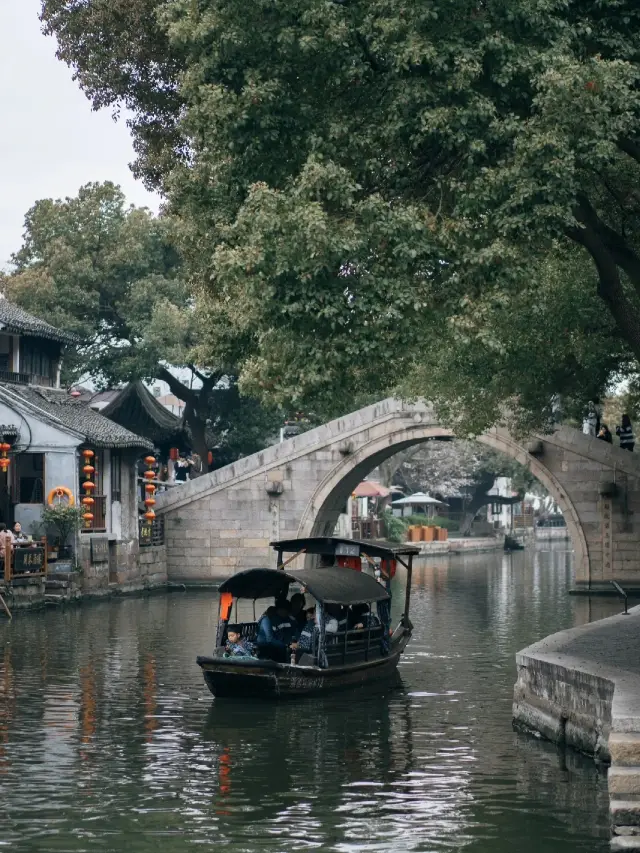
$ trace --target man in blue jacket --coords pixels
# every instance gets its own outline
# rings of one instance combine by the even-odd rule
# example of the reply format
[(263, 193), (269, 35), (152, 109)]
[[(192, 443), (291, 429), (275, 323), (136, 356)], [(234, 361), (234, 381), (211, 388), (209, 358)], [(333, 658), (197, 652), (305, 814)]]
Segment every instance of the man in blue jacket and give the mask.
[(289, 602), (285, 599), (279, 599), (274, 606), (268, 608), (258, 622), (256, 641), (260, 657), (266, 657), (281, 662), (288, 662), (291, 652), (296, 650), (299, 631), (296, 621), (290, 614)]

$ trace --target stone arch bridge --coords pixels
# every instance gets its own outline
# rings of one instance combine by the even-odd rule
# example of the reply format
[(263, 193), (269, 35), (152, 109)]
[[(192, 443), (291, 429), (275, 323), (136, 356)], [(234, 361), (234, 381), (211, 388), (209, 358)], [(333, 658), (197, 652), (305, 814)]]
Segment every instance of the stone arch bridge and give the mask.
[[(352, 490), (373, 468), (397, 452), (428, 440), (451, 438), (453, 433), (438, 422), (429, 405), (388, 399), (338, 419), (158, 495), (157, 511), (164, 515), (167, 568), (170, 581), (215, 583), (234, 571), (275, 563), (268, 541), (299, 536), (331, 534)], [(504, 430), (496, 427), (477, 439), (528, 466), (555, 499), (564, 513), (575, 552), (576, 587), (609, 588), (611, 579), (629, 587), (640, 587), (640, 517), (640, 458), (568, 427), (560, 427), (551, 435), (537, 436), (521, 444)]]

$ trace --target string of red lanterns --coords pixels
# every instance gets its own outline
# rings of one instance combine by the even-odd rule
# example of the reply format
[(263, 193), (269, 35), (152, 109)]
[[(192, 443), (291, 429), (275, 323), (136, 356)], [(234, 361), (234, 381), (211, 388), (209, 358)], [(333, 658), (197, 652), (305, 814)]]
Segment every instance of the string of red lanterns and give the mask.
[(144, 461), (148, 468), (143, 475), (146, 480), (145, 487), (146, 496), (144, 502), (146, 509), (144, 516), (147, 521), (151, 522), (155, 519), (156, 515), (153, 509), (156, 503), (154, 496), (156, 490), (156, 486), (151, 481), (155, 479), (156, 475), (155, 469), (156, 463), (156, 458), (150, 455), (145, 457)]
[(10, 464), (10, 460), (8, 457), (8, 453), (12, 446), (4, 440), (4, 435), (2, 435), (0, 443), (0, 470), (6, 473), (8, 469)]
[(92, 509), (95, 502), (92, 493), (95, 488), (95, 484), (92, 479), (95, 469), (92, 463), (94, 456), (94, 452), (89, 449), (85, 449), (81, 452), (84, 458), (83, 471), (85, 478), (82, 485), (86, 495), (81, 499), (85, 510), (83, 517), (86, 529), (92, 527), (94, 516)]

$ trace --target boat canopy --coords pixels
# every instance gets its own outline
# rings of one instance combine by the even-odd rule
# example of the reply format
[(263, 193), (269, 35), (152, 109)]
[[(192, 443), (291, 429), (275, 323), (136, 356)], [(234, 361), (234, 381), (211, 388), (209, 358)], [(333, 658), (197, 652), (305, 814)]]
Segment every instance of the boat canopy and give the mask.
[(260, 568), (245, 570), (234, 575), (222, 583), (219, 588), (220, 593), (229, 593), (236, 598), (254, 599), (285, 596), (291, 583), (301, 584), (317, 600), (324, 604), (334, 604), (349, 605), (389, 600), (390, 596), (384, 587), (370, 575), (340, 567), (325, 567), (316, 569), (304, 569), (285, 571), (276, 569)]
[(303, 551), (307, 554), (317, 554), (325, 556), (343, 556), (356, 557), (366, 555), (372, 558), (393, 559), (398, 556), (419, 554), (421, 548), (404, 543), (395, 543), (383, 541), (364, 540), (330, 537), (311, 537), (279, 541), (270, 543), (275, 550), (281, 553), (298, 553)]

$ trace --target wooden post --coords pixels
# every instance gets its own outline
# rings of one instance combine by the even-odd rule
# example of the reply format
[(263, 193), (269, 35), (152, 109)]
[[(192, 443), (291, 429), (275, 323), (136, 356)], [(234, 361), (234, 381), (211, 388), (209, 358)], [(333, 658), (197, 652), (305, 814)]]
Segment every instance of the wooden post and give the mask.
[(405, 624), (409, 621), (409, 613), (411, 593), (412, 571), (412, 566), (413, 556), (412, 554), (408, 557), (406, 586), (404, 612)]
[(12, 621), (12, 615), (2, 595), (0, 593), (0, 603), (5, 611), (10, 621), (11, 619)]
[(10, 583), (12, 578), (12, 565), (11, 561), (12, 557), (12, 551), (11, 542), (8, 536), (5, 536), (5, 540), (4, 544), (5, 554), (4, 579), (6, 583)]
[(295, 553), (286, 560), (284, 562), (280, 563), (282, 552), (278, 552), (278, 564), (277, 568), (282, 571), (285, 567), (299, 556), (307, 552), (305, 547), (299, 551)]

